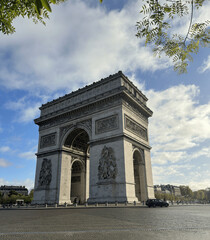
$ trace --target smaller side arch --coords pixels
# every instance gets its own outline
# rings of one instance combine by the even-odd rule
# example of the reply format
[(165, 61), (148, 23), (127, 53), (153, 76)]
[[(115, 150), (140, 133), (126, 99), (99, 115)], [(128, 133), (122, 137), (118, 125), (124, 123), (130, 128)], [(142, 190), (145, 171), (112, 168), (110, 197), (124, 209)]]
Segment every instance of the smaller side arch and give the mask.
[(133, 158), (137, 159), (135, 160), (138, 161), (138, 164), (145, 164), (144, 150), (143, 152), (143, 150), (136, 147), (133, 149)]
[(80, 159), (76, 158), (72, 160), (71, 167), (71, 177), (70, 198), (73, 203), (84, 203), (86, 200), (86, 178), (85, 163)]
[(70, 168), (72, 171), (72, 167), (75, 162), (79, 162), (81, 165), (82, 166), (82, 170), (85, 170), (85, 162), (82, 160), (78, 158), (73, 158), (71, 162)]
[(135, 194), (138, 200), (141, 201), (146, 201), (147, 197), (146, 191), (147, 192), (146, 174), (145, 163), (144, 154), (143, 150), (138, 148), (134, 148), (133, 151), (133, 166), (134, 176), (135, 190)]

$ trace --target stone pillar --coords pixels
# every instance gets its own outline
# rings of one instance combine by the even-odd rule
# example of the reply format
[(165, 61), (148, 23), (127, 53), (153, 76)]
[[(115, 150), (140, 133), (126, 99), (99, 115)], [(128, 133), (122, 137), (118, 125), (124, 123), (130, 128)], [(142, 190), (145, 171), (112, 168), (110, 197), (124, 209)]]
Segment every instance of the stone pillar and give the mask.
[(71, 156), (68, 154), (64, 152), (62, 152), (60, 158), (60, 173), (58, 185), (58, 201), (59, 205), (66, 203), (69, 204), (71, 203), (70, 197), (71, 179)]
[(138, 200), (136, 196), (135, 189), (135, 181), (134, 174), (133, 157), (133, 148), (131, 143), (125, 140), (124, 141), (124, 167), (125, 175), (126, 189), (126, 193), (127, 197), (126, 201), (131, 203), (131, 202), (133, 203), (134, 201), (138, 202)]
[(81, 202), (82, 204), (85, 203), (86, 199), (85, 200), (86, 185), (86, 180), (85, 182), (86, 178), (86, 174), (85, 169), (82, 169), (81, 176), (81, 187), (80, 185), (81, 189), (80, 191), (81, 193)]
[(86, 174), (85, 189), (85, 200), (86, 202), (89, 197), (89, 192), (90, 178), (90, 163), (89, 156), (86, 160)]
[(144, 164), (140, 164), (139, 167), (139, 175), (140, 185), (141, 199), (139, 200), (144, 201), (148, 200), (147, 199), (147, 188), (146, 184), (145, 171), (145, 166)]
[(145, 168), (146, 176), (147, 192), (147, 198), (150, 199), (155, 198), (154, 195), (154, 188), (153, 183), (152, 170), (151, 161), (150, 152), (149, 150), (145, 150), (144, 152), (145, 156)]

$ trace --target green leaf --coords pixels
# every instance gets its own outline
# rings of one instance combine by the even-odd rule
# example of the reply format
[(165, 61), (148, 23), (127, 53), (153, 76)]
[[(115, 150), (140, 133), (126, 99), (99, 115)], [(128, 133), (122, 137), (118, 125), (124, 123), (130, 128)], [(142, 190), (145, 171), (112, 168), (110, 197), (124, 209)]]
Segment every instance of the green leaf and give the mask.
[(41, 15), (41, 10), (43, 7), (41, 0), (35, 0), (35, 8), (38, 14)]
[(171, 12), (171, 8), (169, 7), (165, 7), (164, 10), (166, 12)]
[(49, 11), (50, 12), (51, 12), (51, 8), (48, 2), (48, 0), (41, 0), (43, 7)]
[(56, 4), (56, 0), (50, 0), (50, 2), (53, 2), (51, 3)]

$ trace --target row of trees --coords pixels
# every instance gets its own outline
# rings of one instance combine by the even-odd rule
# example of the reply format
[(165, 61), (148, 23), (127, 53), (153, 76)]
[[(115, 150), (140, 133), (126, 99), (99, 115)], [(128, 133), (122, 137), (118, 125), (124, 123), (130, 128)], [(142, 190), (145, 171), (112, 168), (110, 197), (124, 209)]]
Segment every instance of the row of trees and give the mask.
[(25, 200), (24, 201), (24, 203), (29, 204), (33, 199), (33, 190), (31, 190), (30, 194), (27, 196), (20, 194), (19, 195), (16, 191), (12, 190), (13, 191), (10, 191), (8, 195), (4, 195), (0, 193), (0, 204), (16, 204), (16, 200), (19, 199)]
[(192, 191), (189, 186), (180, 186), (181, 196), (176, 196), (172, 194), (167, 193), (163, 193), (159, 192), (155, 193), (155, 197), (158, 199), (163, 199), (171, 201), (197, 201), (195, 200), (209, 202), (210, 200), (210, 188), (203, 190)]

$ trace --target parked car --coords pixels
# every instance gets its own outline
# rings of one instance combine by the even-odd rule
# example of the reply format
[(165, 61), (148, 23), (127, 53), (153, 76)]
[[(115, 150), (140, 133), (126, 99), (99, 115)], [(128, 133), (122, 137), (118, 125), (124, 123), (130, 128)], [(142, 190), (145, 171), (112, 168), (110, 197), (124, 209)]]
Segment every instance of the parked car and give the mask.
[(165, 201), (157, 199), (149, 199), (146, 201), (146, 205), (149, 207), (154, 207), (158, 206), (163, 207), (168, 207), (169, 205), (170, 204)]

